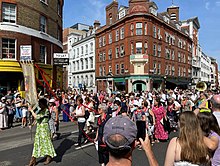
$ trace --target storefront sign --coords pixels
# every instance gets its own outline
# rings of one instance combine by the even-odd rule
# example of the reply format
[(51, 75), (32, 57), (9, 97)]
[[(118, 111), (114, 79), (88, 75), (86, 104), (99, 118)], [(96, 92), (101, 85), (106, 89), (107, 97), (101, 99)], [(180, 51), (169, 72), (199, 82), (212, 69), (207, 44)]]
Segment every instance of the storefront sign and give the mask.
[(53, 64), (56, 65), (69, 65), (69, 55), (66, 53), (54, 53)]

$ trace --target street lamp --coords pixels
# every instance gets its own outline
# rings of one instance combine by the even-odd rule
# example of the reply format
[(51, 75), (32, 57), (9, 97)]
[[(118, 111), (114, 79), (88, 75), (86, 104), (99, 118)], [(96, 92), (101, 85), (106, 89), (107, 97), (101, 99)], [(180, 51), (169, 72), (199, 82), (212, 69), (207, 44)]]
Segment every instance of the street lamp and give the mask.
[(167, 76), (165, 74), (164, 79), (164, 87), (166, 90), (166, 82)]

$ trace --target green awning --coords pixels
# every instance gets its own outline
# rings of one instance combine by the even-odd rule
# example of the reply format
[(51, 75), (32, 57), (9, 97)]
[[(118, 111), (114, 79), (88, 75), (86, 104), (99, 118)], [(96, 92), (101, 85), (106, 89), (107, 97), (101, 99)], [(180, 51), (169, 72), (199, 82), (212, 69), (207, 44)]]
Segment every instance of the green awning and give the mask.
[(114, 82), (125, 82), (125, 78), (114, 78)]

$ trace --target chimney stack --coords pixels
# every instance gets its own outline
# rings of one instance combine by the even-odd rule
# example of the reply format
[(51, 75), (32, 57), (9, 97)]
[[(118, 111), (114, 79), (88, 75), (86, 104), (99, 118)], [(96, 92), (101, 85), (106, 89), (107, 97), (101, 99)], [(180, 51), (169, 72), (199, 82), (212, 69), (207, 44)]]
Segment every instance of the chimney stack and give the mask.
[(95, 20), (94, 23), (94, 28), (95, 30), (99, 29), (101, 24), (100, 23), (98, 20)]
[(171, 20), (173, 20), (175, 22), (179, 22), (179, 7), (177, 6), (173, 6), (172, 4), (172, 6), (167, 8), (167, 11), (170, 16)]
[(117, 0), (113, 0), (113, 2), (109, 5), (106, 7), (106, 25), (108, 26), (114, 24), (118, 19), (118, 4)]

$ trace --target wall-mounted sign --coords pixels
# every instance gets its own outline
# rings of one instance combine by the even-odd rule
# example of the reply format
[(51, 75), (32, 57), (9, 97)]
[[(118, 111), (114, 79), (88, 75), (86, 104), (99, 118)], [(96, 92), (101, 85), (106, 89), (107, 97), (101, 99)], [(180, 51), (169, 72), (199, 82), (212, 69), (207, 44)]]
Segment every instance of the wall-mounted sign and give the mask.
[(30, 45), (21, 45), (20, 48), (20, 58), (21, 62), (23, 59), (25, 61), (32, 60), (32, 46)]

